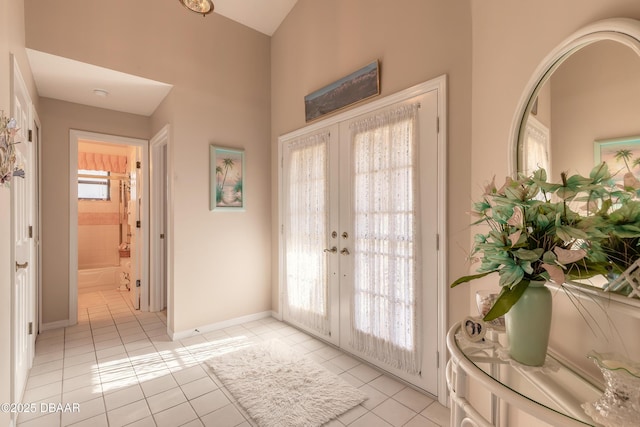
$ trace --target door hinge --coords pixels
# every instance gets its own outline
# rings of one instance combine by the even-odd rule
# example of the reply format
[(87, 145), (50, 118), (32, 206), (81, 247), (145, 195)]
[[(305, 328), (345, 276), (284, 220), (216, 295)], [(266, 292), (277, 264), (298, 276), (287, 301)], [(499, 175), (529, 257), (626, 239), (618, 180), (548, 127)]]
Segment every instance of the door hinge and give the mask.
[(28, 234), (29, 238), (33, 238), (33, 226), (30, 225), (28, 228)]
[(439, 234), (436, 234), (436, 250), (439, 250), (440, 248), (440, 238)]
[(439, 368), (440, 366), (440, 354), (438, 350), (436, 353), (436, 367)]
[(33, 322), (29, 322), (28, 327), (28, 334), (31, 335), (33, 334)]
[(136, 280), (136, 286), (137, 288), (141, 287), (141, 282), (140, 280)]
[(437, 133), (440, 133), (440, 121), (438, 116), (436, 119), (436, 129)]
[(165, 234), (163, 233), (161, 234), (160, 235), (160, 239), (164, 239), (165, 238)]
[(141, 163), (140, 161), (136, 161), (136, 168), (139, 169), (141, 168)]
[(31, 129), (29, 130), (28, 131), (28, 142), (32, 142), (33, 131)]
[(142, 221), (138, 220), (136, 222), (136, 228), (141, 228), (141, 222)]

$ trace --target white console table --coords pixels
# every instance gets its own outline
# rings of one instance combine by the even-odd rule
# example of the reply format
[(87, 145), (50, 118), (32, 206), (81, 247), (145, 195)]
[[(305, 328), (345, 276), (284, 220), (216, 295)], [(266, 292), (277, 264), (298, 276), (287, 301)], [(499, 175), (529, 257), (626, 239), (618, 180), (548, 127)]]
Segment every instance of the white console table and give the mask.
[[(506, 424), (501, 418), (501, 405), (510, 405), (554, 426), (599, 426), (582, 409), (581, 404), (595, 401), (602, 395), (602, 391), (549, 354), (543, 368), (527, 367), (509, 359), (500, 343), (500, 335), (505, 333), (490, 330), (482, 342), (473, 343), (465, 339), (460, 332), (460, 322), (449, 330), (447, 337), (447, 344), (451, 357), (447, 365), (446, 374), (451, 403), (451, 427), (479, 427), (500, 426), (501, 421)], [(487, 417), (481, 415), (468, 399), (468, 381), (476, 381), (491, 394), (491, 408)]]

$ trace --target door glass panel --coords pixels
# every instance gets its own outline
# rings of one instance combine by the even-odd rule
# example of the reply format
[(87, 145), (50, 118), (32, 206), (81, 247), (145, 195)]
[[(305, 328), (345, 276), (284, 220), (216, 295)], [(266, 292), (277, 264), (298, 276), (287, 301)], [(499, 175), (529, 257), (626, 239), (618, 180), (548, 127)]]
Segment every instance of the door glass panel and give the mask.
[(417, 268), (416, 263), (418, 246), (416, 197), (418, 182), (416, 176), (416, 118), (417, 104), (397, 108), (352, 124), (353, 136), (353, 199), (355, 237), (354, 244), (354, 270), (352, 324), (352, 345), (358, 350), (408, 372), (418, 372), (416, 320), (417, 316)]
[(329, 134), (327, 133), (308, 137), (288, 144), (288, 172), (286, 182), (286, 190), (287, 204), (285, 217), (286, 255), (286, 269), (285, 308), (291, 319), (323, 334), (329, 333), (329, 313), (326, 256), (324, 250), (327, 246), (327, 223), (328, 213), (327, 204), (328, 184), (327, 159)]

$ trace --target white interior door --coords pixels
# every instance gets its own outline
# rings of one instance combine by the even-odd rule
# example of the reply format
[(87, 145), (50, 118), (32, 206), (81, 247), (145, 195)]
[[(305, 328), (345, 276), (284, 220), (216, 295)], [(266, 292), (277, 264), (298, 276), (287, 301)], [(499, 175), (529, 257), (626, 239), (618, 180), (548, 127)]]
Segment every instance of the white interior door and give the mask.
[[(439, 328), (438, 287), (444, 282), (441, 254), (438, 247), (438, 235), (443, 229), (441, 182), (437, 171), (442, 171), (442, 146), (438, 128), (440, 91), (436, 89), (383, 105), (383, 109), (410, 106), (414, 111), (416, 127), (411, 133), (418, 136), (411, 164), (398, 166), (396, 160), (387, 165), (378, 162), (378, 154), (367, 148), (360, 149), (354, 145), (352, 124), (375, 113), (375, 109), (360, 117), (356, 115), (323, 127), (318, 125), (281, 139), (282, 167), (281, 179), (282, 187), (281, 213), (282, 223), (282, 312), (284, 320), (311, 332), (433, 394), (438, 395), (438, 374)], [(400, 174), (414, 177), (409, 189), (417, 193), (408, 198), (410, 206), (380, 205), (378, 200), (398, 192), (399, 186), (389, 177)], [(406, 157), (407, 147), (396, 143), (393, 135), (389, 140), (389, 157)], [(400, 349), (390, 357), (374, 349), (391, 346)], [(354, 334), (374, 337), (359, 347)], [(370, 193), (365, 207), (358, 207), (358, 201), (366, 190)], [(397, 361), (403, 357), (413, 360), (411, 367)], [(364, 159), (369, 171), (355, 170)], [(378, 131), (396, 134), (383, 124)], [(364, 294), (372, 304), (362, 305)], [(401, 228), (412, 223), (411, 233)], [(363, 290), (363, 285), (376, 284), (373, 288)], [(368, 182), (357, 184), (365, 174)], [(365, 240), (372, 246), (363, 248)], [(380, 328), (383, 323), (392, 326)]]
[(131, 178), (130, 183), (131, 187), (129, 204), (130, 208), (129, 222), (131, 233), (131, 241), (130, 245), (132, 249), (130, 261), (131, 263), (131, 278), (130, 295), (132, 304), (135, 309), (141, 309), (142, 257), (143, 252), (142, 225), (141, 219), (142, 215), (142, 178), (141, 169), (136, 167), (140, 161), (140, 148), (134, 147), (130, 156), (130, 176)]
[(150, 170), (150, 220), (150, 311), (160, 311), (167, 308), (168, 260), (167, 262), (168, 248), (167, 224), (168, 220), (167, 210), (168, 202), (168, 169), (167, 165), (168, 157), (168, 126), (165, 126), (150, 142), (151, 157)]
[(13, 400), (19, 402), (23, 393), (27, 376), (33, 359), (35, 343), (35, 324), (36, 302), (35, 279), (35, 249), (33, 235), (33, 228), (35, 224), (35, 166), (33, 144), (29, 140), (31, 102), (17, 64), (14, 59), (13, 78), (12, 115), (16, 120), (19, 131), (15, 138), (16, 144), (16, 165), (24, 171), (24, 176), (14, 176), (11, 182), (12, 218), (12, 229), (14, 245), (13, 251), (15, 267), (13, 278), (13, 313), (12, 317), (13, 349)]
[(168, 285), (167, 262), (168, 263), (167, 225), (168, 187), (167, 160), (167, 143), (160, 148), (160, 190), (160, 205), (159, 212), (161, 231), (158, 237), (160, 241), (159, 273), (160, 300), (159, 309), (163, 310), (167, 308)]

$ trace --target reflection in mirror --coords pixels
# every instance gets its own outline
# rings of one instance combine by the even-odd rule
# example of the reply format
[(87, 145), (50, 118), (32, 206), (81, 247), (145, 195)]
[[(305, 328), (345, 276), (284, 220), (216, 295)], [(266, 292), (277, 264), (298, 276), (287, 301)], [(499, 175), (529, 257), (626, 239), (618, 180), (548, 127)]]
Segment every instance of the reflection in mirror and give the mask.
[[(567, 56), (537, 92), (537, 115), (530, 114), (518, 151), (518, 170), (523, 172), (542, 163), (532, 162), (532, 158), (547, 155), (549, 178), (557, 182), (562, 172), (587, 174), (599, 160), (595, 157), (594, 141), (640, 135), (640, 57), (628, 47), (615, 41), (603, 40), (584, 47)], [(547, 153), (540, 146), (545, 137), (539, 135), (546, 131), (549, 140)], [(611, 167), (612, 173), (621, 169), (619, 165)], [(536, 137), (525, 139), (526, 133), (533, 133)]]
[[(539, 167), (546, 168), (550, 181), (559, 182), (561, 173), (588, 175), (590, 170), (601, 161), (606, 161), (611, 171), (621, 180), (627, 168), (623, 160), (615, 158), (615, 150), (628, 147), (630, 141), (639, 144), (635, 147), (636, 154), (640, 154), (640, 73), (640, 56), (628, 46), (613, 40), (599, 40), (571, 52), (554, 64), (555, 70), (537, 87), (528, 103), (529, 107), (525, 114), (526, 122), (522, 124), (518, 142), (517, 160), (518, 172), (529, 174)], [(588, 283), (601, 289), (608, 284), (603, 276)], [(634, 169), (636, 176), (640, 176), (640, 166)], [(533, 109), (534, 99), (537, 108)]]
[(536, 169), (543, 168), (549, 173), (551, 172), (550, 155), (551, 150), (550, 143), (549, 127), (545, 125), (535, 117), (532, 113), (528, 119), (523, 135), (520, 153), (520, 162), (521, 166), (518, 171), (530, 176)]

